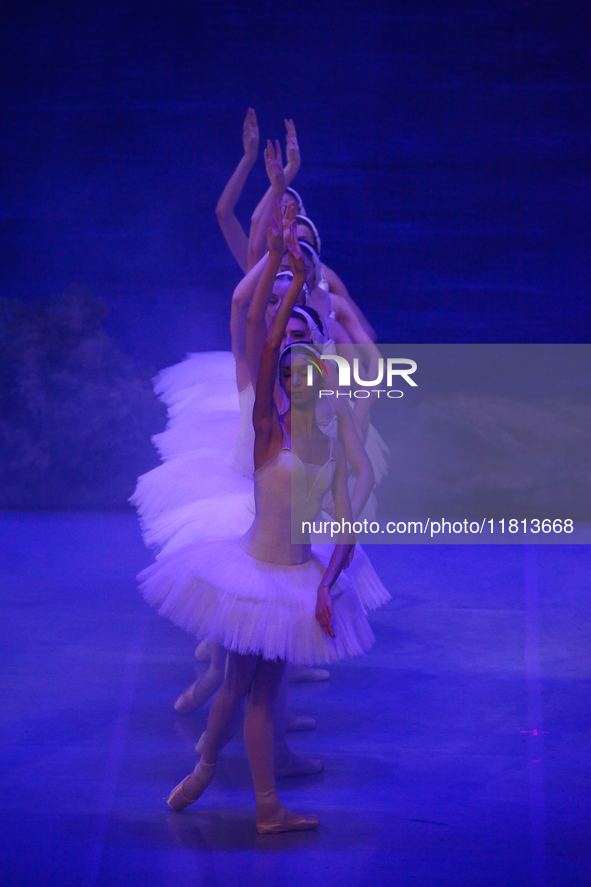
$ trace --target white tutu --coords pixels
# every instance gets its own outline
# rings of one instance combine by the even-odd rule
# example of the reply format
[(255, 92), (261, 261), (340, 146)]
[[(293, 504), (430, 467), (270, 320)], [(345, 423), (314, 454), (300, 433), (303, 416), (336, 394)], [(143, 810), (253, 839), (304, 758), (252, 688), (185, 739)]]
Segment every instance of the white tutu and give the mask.
[(237, 404), (236, 370), (234, 357), (231, 352), (222, 351), (218, 352), (207, 352), (189, 353), (185, 359), (179, 363), (161, 370), (154, 380), (154, 391), (168, 406), (173, 406), (181, 401), (188, 394), (196, 390), (199, 386), (218, 382), (222, 383), (223, 393), (233, 397)]
[(190, 354), (185, 361), (162, 371), (155, 379), (155, 391), (168, 407), (167, 429), (152, 438), (164, 461), (161, 465), (140, 477), (131, 502), (138, 508), (145, 543), (159, 552), (157, 562), (138, 576), (144, 597), (162, 613), (200, 638), (212, 639), (240, 652), (262, 652), (266, 658), (281, 657), (304, 664), (318, 664), (366, 652), (374, 638), (363, 614), (391, 599), (364, 552), (357, 545), (353, 561), (334, 588), (336, 642), (325, 637), (314, 615), (318, 584), (334, 547), (314, 544), (312, 560), (300, 565), (280, 566), (257, 560), (242, 549), (236, 540), (250, 528), (254, 516), (252, 386), (237, 394), (234, 357), (230, 352)]
[(241, 549), (238, 538), (208, 542), (199, 542), (160, 558), (138, 576), (141, 591), (147, 601), (163, 615), (198, 638), (221, 643), (225, 648), (244, 654), (255, 653), (272, 660), (279, 658), (301, 665), (321, 665), (365, 653), (375, 640), (359, 600), (347, 577), (343, 573), (332, 589), (335, 639), (326, 637), (315, 617), (317, 589), (324, 570), (324, 563), (314, 556), (302, 565), (276, 565), (253, 557)]
[(243, 535), (251, 525), (255, 512), (254, 498), (251, 480), (249, 491), (245, 494), (231, 493), (198, 500), (182, 507), (166, 510), (144, 522), (144, 537), (146, 544), (165, 554), (196, 543), (200, 541), (212, 541), (230, 537)]
[[(159, 518), (164, 511), (178, 508), (203, 499), (219, 498), (221, 503), (228, 494), (242, 494), (247, 496), (252, 493), (252, 479), (240, 475), (227, 465), (218, 453), (213, 450), (198, 450), (193, 452), (183, 453), (173, 459), (167, 461), (139, 478), (136, 489), (130, 501), (136, 506), (140, 515), (143, 527), (150, 527), (153, 520)], [(232, 528), (224, 535), (232, 535)]]
[[(154, 390), (167, 406), (168, 420), (166, 430), (151, 438), (164, 461), (161, 465), (140, 477), (130, 501), (138, 510), (145, 541), (151, 547), (162, 548), (170, 538), (165, 529), (169, 525), (172, 533), (180, 527), (173, 515), (168, 519), (168, 513), (204, 500), (210, 500), (210, 512), (213, 513), (213, 501), (218, 497), (220, 506), (218, 525), (223, 526), (222, 507), (228, 495), (252, 496), (252, 481), (234, 471), (223, 459), (237, 439), (240, 428), (240, 403), (236, 386), (234, 357), (230, 352), (206, 352), (188, 355), (185, 361), (161, 371), (154, 381)], [(229, 524), (223, 535), (233, 535), (237, 530)]]

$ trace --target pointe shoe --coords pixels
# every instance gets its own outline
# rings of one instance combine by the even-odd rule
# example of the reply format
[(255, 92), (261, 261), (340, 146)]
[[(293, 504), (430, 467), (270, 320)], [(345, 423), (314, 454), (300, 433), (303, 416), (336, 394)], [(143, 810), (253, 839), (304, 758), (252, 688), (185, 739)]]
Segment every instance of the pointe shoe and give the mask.
[(180, 812), (187, 807), (195, 802), (198, 798), (188, 799), (183, 790), (186, 782), (191, 778), (192, 774), (189, 774), (173, 789), (169, 796), (165, 799), (170, 809), (176, 812)]
[(284, 832), (310, 830), (318, 827), (319, 823), (318, 817), (314, 815), (296, 814), (283, 807), (275, 791), (271, 791), (263, 793), (256, 793), (257, 805), (257, 814), (256, 829), (259, 834), (274, 834)]
[(289, 761), (276, 765), (275, 770), (275, 774), (276, 778), (280, 778), (317, 775), (323, 771), (324, 767), (322, 760), (314, 758), (301, 758), (293, 754)]
[(299, 682), (316, 682), (328, 680), (330, 677), (330, 673), (327, 669), (304, 666), (291, 666), (289, 673), (288, 680), (290, 683)]
[[(172, 811), (179, 812), (194, 803), (203, 793), (211, 781), (215, 769), (215, 765), (206, 764), (202, 760), (196, 767), (194, 771), (183, 779), (172, 791), (165, 800)], [(185, 784), (194, 776), (198, 776), (197, 794), (193, 797), (188, 797), (184, 790)]]
[(316, 729), (316, 721), (314, 718), (307, 716), (299, 716), (288, 714), (285, 723), (285, 732), (299, 732), (308, 731)]
[(292, 815), (288, 819), (265, 823), (257, 823), (256, 827), (258, 834), (274, 834), (284, 832), (310, 830), (317, 828), (319, 825), (319, 820), (316, 815), (294, 814), (289, 811), (284, 811)]
[(203, 640), (197, 647), (194, 654), (196, 660), (200, 662), (210, 662), (211, 658), (211, 644), (209, 641)]

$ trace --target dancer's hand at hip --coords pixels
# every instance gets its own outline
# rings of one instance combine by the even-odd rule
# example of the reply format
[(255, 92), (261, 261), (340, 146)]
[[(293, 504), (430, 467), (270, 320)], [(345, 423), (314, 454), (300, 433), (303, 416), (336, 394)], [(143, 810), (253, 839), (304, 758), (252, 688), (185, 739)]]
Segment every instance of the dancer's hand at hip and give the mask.
[(335, 634), (333, 628), (334, 615), (332, 599), (328, 586), (322, 583), (318, 586), (315, 615), (323, 630), (326, 636), (335, 639)]

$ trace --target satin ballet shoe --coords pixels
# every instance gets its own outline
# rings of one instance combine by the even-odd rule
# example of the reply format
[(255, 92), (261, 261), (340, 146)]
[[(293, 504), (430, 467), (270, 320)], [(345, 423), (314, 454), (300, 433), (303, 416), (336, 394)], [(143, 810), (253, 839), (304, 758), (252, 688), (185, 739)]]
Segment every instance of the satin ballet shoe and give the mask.
[(291, 666), (289, 671), (288, 680), (290, 683), (301, 682), (318, 682), (328, 680), (330, 677), (330, 673), (327, 669), (304, 666)]
[(272, 822), (258, 823), (256, 825), (257, 832), (262, 835), (265, 834), (273, 834), (285, 832), (311, 830), (319, 827), (319, 818), (315, 815), (294, 814), (286, 810), (290, 817)]
[(280, 763), (275, 766), (275, 774), (276, 778), (281, 778), (301, 776), (309, 776), (316, 775), (323, 771), (324, 767), (322, 760), (314, 758), (301, 758), (293, 754), (290, 760), (285, 762)]
[[(211, 781), (215, 767), (215, 765), (211, 765), (200, 762), (192, 773), (185, 777), (172, 791), (165, 800), (172, 811), (179, 812), (194, 803), (203, 793)], [(187, 782), (195, 775), (199, 778), (198, 792), (195, 797), (188, 797), (185, 793), (184, 788)]]
[(166, 801), (171, 810), (177, 812), (181, 811), (196, 801), (198, 798), (191, 799), (187, 798), (183, 790), (185, 783), (190, 779), (192, 774), (189, 774), (173, 789), (169, 796), (165, 798)]
[(200, 662), (210, 662), (211, 658), (211, 644), (209, 641), (203, 640), (197, 647), (194, 654), (196, 660)]
[(275, 791), (261, 793), (255, 793), (257, 801), (256, 826), (258, 834), (275, 834), (284, 832), (309, 830), (317, 828), (319, 824), (318, 816), (313, 815), (297, 814), (284, 808), (279, 800)]
[(314, 718), (307, 716), (299, 716), (288, 714), (285, 721), (285, 732), (302, 732), (316, 729), (316, 721)]

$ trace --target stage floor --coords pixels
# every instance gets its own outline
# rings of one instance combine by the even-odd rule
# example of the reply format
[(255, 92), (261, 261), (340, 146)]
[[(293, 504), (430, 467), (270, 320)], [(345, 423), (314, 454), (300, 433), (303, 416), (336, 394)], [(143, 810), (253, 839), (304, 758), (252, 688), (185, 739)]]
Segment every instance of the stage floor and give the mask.
[(317, 718), (317, 730), (289, 739), (296, 753), (324, 758), (325, 770), (319, 777), (280, 780), (281, 797), (294, 810), (319, 814), (319, 831), (263, 838), (255, 833), (250, 778), (242, 741), (235, 739), (225, 750), (212, 784), (195, 806), (180, 814), (169, 812), (162, 798), (195, 763), (193, 746), (205, 723), (205, 711), (187, 719), (176, 716), (171, 704), (195, 673), (192, 638), (149, 610), (136, 591), (134, 576), (149, 560), (133, 515), (82, 514), (78, 515), (5, 515), (0, 523), (2, 583), (2, 883), (7, 885), (219, 887), (406, 885), (465, 887), (589, 885), (591, 856), (590, 689), (591, 555), (588, 547), (376, 547), (369, 552), (394, 601), (371, 618), (377, 641), (370, 656), (331, 668), (329, 683), (292, 685), (289, 697), (291, 709)]

